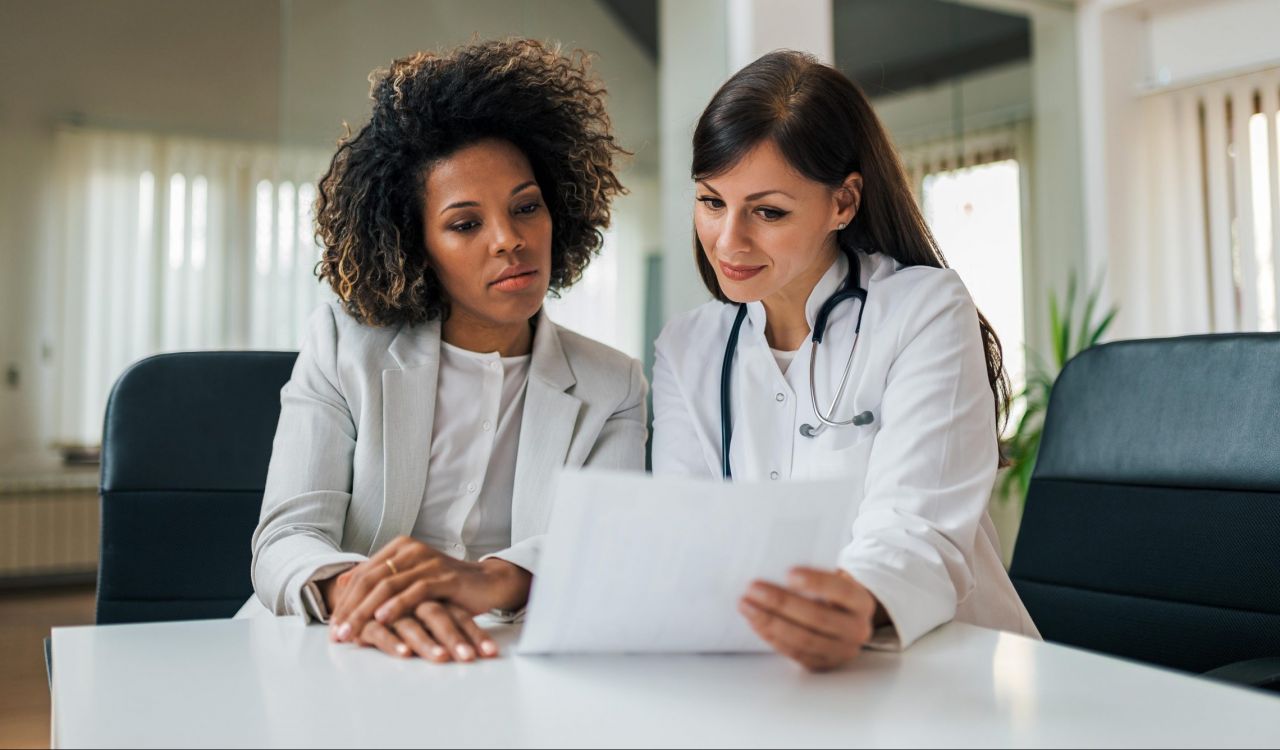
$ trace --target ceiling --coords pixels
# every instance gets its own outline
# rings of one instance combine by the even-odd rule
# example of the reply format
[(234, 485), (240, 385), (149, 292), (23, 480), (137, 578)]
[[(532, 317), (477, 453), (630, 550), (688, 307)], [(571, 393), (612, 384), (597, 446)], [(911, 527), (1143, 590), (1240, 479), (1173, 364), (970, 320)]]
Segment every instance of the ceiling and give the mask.
[[(1030, 27), (1027, 18), (943, 0), (833, 0), (836, 66), (860, 83), (871, 97), (908, 90), (1030, 57)], [(658, 54), (658, 0), (599, 0), (641, 47), (656, 59)]]

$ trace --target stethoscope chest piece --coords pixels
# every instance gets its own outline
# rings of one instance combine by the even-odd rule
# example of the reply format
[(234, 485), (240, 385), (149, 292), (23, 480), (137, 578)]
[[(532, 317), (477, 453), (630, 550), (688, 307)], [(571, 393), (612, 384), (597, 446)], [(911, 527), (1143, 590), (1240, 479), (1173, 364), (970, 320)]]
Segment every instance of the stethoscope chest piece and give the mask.
[[(827, 429), (828, 423), (821, 423), (816, 426), (806, 423), (801, 425), (799, 429), (799, 433), (806, 438), (815, 438)], [(871, 411), (863, 411), (853, 417), (851, 421), (847, 423), (853, 426), (864, 426), (872, 424), (875, 418)]]

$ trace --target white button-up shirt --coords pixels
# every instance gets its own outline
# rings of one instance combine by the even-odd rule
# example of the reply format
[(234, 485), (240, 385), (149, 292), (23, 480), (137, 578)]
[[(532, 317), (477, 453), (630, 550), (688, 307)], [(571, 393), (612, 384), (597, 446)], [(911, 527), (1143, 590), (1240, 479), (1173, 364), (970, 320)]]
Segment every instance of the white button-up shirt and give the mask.
[(476, 353), (442, 342), (432, 440), (422, 451), (429, 452), (428, 477), (420, 510), (411, 536), (456, 558), (474, 561), (511, 546), (511, 506), (517, 450), (529, 371), (530, 355), (502, 358), (496, 353)]

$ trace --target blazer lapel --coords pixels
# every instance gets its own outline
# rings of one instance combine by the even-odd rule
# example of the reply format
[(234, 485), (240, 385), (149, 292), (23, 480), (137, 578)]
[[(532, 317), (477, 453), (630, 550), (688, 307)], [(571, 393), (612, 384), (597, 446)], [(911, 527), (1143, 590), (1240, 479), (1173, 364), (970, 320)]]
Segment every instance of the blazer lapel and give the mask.
[(568, 455), (582, 401), (566, 392), (577, 382), (565, 355), (555, 326), (544, 313), (539, 313), (530, 366), (530, 373), (521, 425), (512, 504), (512, 543), (543, 532), (549, 519), (555, 480)]
[(382, 371), (383, 401), (383, 422), (384, 492), (382, 517), (370, 550), (370, 555), (398, 536), (410, 533), (419, 512), (426, 483), (432, 437), (440, 352), (440, 322), (432, 321), (421, 326), (403, 327), (392, 342), (388, 350), (399, 366)]

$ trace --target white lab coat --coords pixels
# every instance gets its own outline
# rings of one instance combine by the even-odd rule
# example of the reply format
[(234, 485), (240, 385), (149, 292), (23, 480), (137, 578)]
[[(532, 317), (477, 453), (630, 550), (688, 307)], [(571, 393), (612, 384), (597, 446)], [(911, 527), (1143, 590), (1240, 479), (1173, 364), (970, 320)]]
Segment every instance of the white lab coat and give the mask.
[[(844, 420), (867, 410), (875, 415), (871, 425), (830, 428), (813, 439), (798, 434), (802, 423), (818, 425), (808, 390), (812, 343), (807, 339), (784, 376), (764, 338), (765, 310), (760, 302), (749, 303), (731, 375), (732, 421), (731, 460), (734, 481), (849, 478), (851, 540), (832, 564), (846, 570), (877, 597), (894, 623), (876, 634), (871, 646), (903, 649), (934, 628), (952, 620), (1039, 637), (1008, 577), (987, 507), (997, 468), (993, 398), (988, 383), (976, 309), (958, 274), (948, 269), (905, 267), (883, 254), (860, 255), (862, 284), (868, 291), (868, 302), (846, 393), (835, 418)], [(654, 473), (709, 477), (721, 475), (720, 384), (722, 360), (737, 306), (712, 301), (672, 320), (657, 339), (654, 378)], [(828, 409), (845, 366), (860, 302), (843, 301), (832, 315), (815, 363), (819, 408)], [(809, 323), (848, 272), (849, 263), (842, 255), (816, 286), (806, 306)]]

